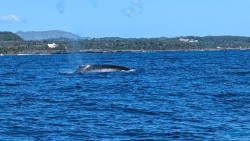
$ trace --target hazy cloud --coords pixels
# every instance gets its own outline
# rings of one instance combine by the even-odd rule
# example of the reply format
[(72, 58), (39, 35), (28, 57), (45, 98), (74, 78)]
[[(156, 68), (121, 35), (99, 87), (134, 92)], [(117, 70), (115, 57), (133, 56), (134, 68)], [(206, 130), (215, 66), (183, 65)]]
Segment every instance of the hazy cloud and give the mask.
[(142, 7), (141, 8), (143, 7), (142, 2), (141, 0), (132, 0), (132, 3), (138, 7)]
[(64, 0), (61, 0), (57, 2), (56, 7), (59, 13), (62, 14), (64, 13), (65, 9), (65, 5)]
[(9, 14), (11, 15), (6, 15), (0, 16), (0, 22), (13, 23), (19, 23), (25, 21), (21, 19), (17, 16), (13, 14)]
[(95, 0), (89, 0), (89, 1), (93, 6), (97, 6), (97, 1)]
[(130, 17), (135, 14), (138, 13), (142, 14), (143, 12), (143, 5), (142, 0), (131, 0), (129, 6), (128, 4), (127, 8), (122, 9), (122, 13), (126, 16)]
[(122, 13), (127, 16), (130, 17), (131, 16), (135, 13), (135, 9), (131, 7), (127, 7), (127, 8), (122, 9)]
[(135, 6), (137, 11), (141, 14), (143, 13), (143, 5), (142, 0), (132, 0), (132, 2)]

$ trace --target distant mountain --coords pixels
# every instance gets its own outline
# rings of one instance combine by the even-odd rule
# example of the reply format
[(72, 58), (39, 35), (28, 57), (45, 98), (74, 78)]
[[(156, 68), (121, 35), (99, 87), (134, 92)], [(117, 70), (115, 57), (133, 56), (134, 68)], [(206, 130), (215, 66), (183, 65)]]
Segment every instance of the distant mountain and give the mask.
[(48, 31), (27, 31), (29, 32), (17, 31), (19, 32), (15, 33), (25, 40), (40, 40), (55, 39), (64, 38), (73, 40), (82, 39), (81, 37), (75, 34), (69, 32), (58, 30), (52, 30)]

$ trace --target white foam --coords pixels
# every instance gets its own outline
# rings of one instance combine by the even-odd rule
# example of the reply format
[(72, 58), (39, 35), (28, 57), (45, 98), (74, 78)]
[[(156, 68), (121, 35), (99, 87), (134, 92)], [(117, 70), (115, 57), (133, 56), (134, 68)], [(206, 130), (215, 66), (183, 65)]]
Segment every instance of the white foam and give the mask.
[(90, 65), (85, 65), (84, 69), (85, 67), (86, 69), (92, 66)]
[(137, 71), (135, 69), (131, 69), (127, 72), (132, 72)]

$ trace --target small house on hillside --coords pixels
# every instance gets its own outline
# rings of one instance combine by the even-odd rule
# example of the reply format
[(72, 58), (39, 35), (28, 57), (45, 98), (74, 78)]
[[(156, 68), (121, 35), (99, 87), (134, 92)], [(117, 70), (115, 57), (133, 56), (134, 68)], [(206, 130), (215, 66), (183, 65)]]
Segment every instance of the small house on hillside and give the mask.
[(50, 44), (47, 44), (49, 48), (56, 48), (58, 45), (54, 43)]

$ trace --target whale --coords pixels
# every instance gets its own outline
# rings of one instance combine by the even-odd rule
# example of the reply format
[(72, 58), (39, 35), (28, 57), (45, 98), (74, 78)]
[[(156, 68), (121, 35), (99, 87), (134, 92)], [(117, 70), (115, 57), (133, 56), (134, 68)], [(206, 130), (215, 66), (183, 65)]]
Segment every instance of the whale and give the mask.
[(94, 72), (124, 72), (132, 70), (132, 69), (126, 67), (113, 65), (81, 65), (76, 71), (76, 73)]

